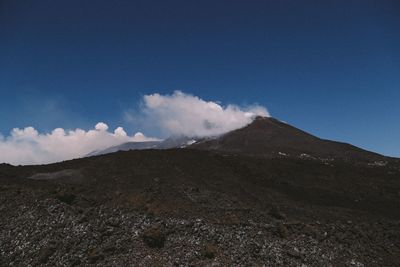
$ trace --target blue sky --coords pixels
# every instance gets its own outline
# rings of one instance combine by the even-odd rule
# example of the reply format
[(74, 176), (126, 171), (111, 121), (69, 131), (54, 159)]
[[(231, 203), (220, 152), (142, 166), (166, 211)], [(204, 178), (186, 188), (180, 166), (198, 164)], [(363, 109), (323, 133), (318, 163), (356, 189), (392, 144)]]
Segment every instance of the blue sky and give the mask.
[(129, 132), (138, 131), (137, 126), (125, 120), (124, 113), (138, 108), (138, 104), (144, 95), (155, 93), (169, 94), (178, 89), (205, 99), (246, 106), (255, 103), (267, 107), (272, 115), (323, 138), (348, 142), (364, 148), (388, 155), (400, 156), (400, 1), (287, 1), (22, 1), (2, 0), (0, 6), (0, 133), (7, 135), (13, 127), (33, 126), (41, 132), (51, 131), (55, 127), (88, 129), (99, 121), (107, 122), (112, 128), (121, 125)]

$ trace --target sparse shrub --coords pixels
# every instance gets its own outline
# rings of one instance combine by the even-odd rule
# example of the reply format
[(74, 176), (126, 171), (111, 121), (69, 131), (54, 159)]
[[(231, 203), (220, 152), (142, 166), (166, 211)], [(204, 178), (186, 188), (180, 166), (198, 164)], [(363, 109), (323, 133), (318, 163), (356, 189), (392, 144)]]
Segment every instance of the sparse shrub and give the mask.
[(236, 225), (240, 224), (240, 220), (237, 215), (231, 212), (227, 212), (217, 221), (221, 224), (226, 225)]
[(277, 234), (282, 238), (287, 238), (289, 236), (289, 232), (287, 228), (284, 224), (279, 224), (277, 228)]
[(45, 247), (41, 249), (38, 255), (39, 261), (39, 262), (43, 264), (47, 262), (50, 257), (56, 250), (57, 249), (53, 246), (48, 246), (50, 247)]
[(214, 244), (206, 244), (204, 248), (203, 255), (207, 258), (211, 259), (215, 257), (217, 253), (218, 249)]
[(285, 214), (284, 214), (280, 211), (278, 207), (274, 206), (275, 207), (272, 207), (268, 214), (276, 219), (281, 220), (287, 219), (286, 218)]
[(59, 193), (58, 195), (57, 193), (56, 199), (58, 199), (60, 201), (69, 205), (72, 205), (74, 201), (76, 198), (76, 196), (74, 194), (70, 193)]
[(166, 240), (166, 236), (164, 232), (160, 226), (155, 226), (148, 229), (142, 234), (142, 238), (145, 244), (152, 248), (161, 248), (163, 247)]
[(92, 264), (93, 264), (100, 260), (104, 259), (104, 256), (102, 252), (97, 249), (91, 249), (93, 250), (89, 251), (87, 258), (89, 263)]

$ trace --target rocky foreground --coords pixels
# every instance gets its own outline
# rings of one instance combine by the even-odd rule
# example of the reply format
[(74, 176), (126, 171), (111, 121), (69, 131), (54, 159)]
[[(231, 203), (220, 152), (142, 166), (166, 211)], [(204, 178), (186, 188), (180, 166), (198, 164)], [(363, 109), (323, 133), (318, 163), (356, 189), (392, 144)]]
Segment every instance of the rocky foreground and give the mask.
[(398, 266), (400, 257), (400, 221), (386, 219), (366, 222), (345, 220), (341, 221), (294, 221), (287, 219), (286, 215), (276, 208), (267, 211), (263, 214), (250, 214), (244, 219), (238, 218), (234, 212), (225, 212), (219, 219), (191, 218), (182, 218), (167, 216), (158, 216), (151, 213), (133, 209), (121, 208), (105, 204), (93, 205), (83, 204), (82, 196), (68, 195), (56, 191), (50, 196), (41, 191), (26, 190), (11, 186), (2, 186), (0, 194), (0, 242), (0, 266)]

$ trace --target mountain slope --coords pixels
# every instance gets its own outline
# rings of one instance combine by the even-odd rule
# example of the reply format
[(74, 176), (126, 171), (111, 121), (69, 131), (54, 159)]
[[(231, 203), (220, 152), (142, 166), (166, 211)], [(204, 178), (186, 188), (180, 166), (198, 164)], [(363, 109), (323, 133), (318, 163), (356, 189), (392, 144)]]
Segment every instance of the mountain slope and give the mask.
[(257, 117), (254, 121), (245, 127), (237, 130), (232, 131), (215, 139), (197, 143), (191, 146), (191, 148), (209, 150), (237, 153), (252, 155), (271, 157), (281, 156), (308, 157), (327, 159), (337, 159), (363, 161), (377, 161), (386, 160), (387, 158), (381, 155), (358, 148), (349, 144), (326, 140), (321, 139), (285, 123), (273, 118), (261, 117)]
[(196, 139), (184, 136), (173, 136), (161, 141), (157, 141), (135, 142), (128, 142), (102, 150), (90, 152), (86, 157), (101, 155), (112, 153), (119, 151), (139, 150), (152, 149), (161, 149), (180, 148), (185, 147), (192, 144), (196, 142)]
[(147, 149), (151, 149), (155, 147), (161, 143), (161, 141), (146, 141), (144, 142), (129, 142), (121, 144), (122, 145), (113, 146), (103, 150), (97, 150), (92, 152), (85, 156), (87, 157), (112, 153), (119, 151), (140, 150)]

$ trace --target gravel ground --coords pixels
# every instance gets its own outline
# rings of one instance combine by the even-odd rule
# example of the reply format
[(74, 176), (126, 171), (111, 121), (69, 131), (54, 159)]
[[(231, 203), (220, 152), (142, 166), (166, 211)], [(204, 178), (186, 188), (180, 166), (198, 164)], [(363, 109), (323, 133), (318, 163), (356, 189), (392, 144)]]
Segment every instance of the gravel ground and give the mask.
[(14, 187), (3, 187), (1, 191), (0, 248), (0, 266), (7, 266), (395, 266), (399, 264), (400, 252), (400, 226), (398, 221), (384, 220), (356, 223), (351, 221), (311, 222), (288, 221), (277, 212), (271, 212), (272, 216), (256, 217), (250, 216), (243, 220), (231, 220), (217, 221), (206, 218), (181, 218), (166, 216), (155, 216), (135, 209), (123, 208), (105, 203), (89, 206), (80, 205), (77, 201), (71, 202), (47, 195), (40, 191), (18, 189)]

